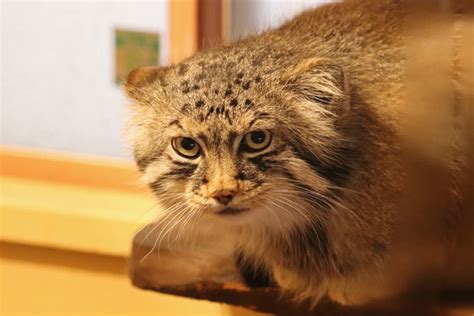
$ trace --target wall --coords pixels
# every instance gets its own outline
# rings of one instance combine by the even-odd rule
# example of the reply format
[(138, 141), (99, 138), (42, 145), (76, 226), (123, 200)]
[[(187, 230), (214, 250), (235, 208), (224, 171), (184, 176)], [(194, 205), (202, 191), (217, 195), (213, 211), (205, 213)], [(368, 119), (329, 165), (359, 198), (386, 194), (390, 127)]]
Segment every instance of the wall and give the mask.
[(305, 10), (327, 2), (333, 2), (330, 0), (246, 0), (233, 0), (231, 6), (231, 39), (236, 39), (249, 34), (254, 34), (265, 30), (272, 27), (276, 27), (281, 24), (286, 20)]
[(1, 143), (68, 151), (122, 157), (127, 156), (126, 143), (122, 135), (127, 103), (120, 89), (114, 82), (114, 27), (122, 27), (137, 30), (160, 32), (161, 60), (165, 64), (168, 59), (168, 3), (164, 0), (143, 2), (122, 1), (118, 2), (80, 1), (56, 2), (32, 2), (14, 1), (2, 2), (2, 88)]

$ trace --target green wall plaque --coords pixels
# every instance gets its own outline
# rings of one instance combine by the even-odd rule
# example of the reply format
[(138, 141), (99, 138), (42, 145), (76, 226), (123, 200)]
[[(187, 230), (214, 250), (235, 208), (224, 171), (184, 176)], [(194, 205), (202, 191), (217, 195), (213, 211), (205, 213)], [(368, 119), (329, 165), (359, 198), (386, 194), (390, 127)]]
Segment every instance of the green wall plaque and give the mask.
[(121, 83), (127, 76), (131, 70), (137, 67), (144, 66), (157, 65), (159, 62), (159, 34), (151, 32), (142, 32), (119, 29), (115, 29), (115, 79), (116, 83)]

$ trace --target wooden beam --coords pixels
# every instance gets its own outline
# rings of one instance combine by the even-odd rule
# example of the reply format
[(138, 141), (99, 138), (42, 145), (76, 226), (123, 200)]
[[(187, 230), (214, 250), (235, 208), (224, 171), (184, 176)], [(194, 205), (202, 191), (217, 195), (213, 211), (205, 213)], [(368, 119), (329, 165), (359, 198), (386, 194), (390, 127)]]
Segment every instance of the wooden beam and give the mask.
[(223, 5), (224, 5), (222, 0), (200, 0), (198, 7), (198, 49), (200, 50), (209, 48), (220, 45), (222, 42), (223, 20)]
[(196, 52), (198, 47), (197, 40), (197, 20), (198, 0), (170, 0), (169, 3), (170, 51), (170, 60), (171, 64), (175, 64), (192, 55)]

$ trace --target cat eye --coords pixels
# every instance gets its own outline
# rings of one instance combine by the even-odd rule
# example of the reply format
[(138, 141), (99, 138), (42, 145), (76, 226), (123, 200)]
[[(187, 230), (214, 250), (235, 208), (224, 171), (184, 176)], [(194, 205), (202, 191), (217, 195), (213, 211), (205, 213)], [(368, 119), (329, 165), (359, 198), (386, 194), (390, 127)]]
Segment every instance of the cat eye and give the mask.
[(260, 151), (263, 150), (269, 146), (271, 141), (271, 135), (269, 131), (264, 130), (260, 130), (258, 131), (254, 131), (249, 133), (244, 136), (243, 144), (244, 146), (244, 150), (252, 152)]
[(200, 154), (201, 153), (201, 149), (199, 145), (196, 141), (191, 138), (187, 137), (177, 137), (172, 140), (172, 146), (177, 153), (183, 157), (192, 159), (197, 158)]

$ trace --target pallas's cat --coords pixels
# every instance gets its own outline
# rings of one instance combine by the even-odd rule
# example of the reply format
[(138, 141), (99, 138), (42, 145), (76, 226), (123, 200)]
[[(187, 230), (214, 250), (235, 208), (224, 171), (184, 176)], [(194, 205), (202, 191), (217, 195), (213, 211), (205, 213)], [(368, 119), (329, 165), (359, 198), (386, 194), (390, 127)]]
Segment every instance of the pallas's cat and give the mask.
[[(398, 294), (401, 290), (404, 276), (413, 275), (409, 268), (398, 269), (405, 259), (413, 257), (418, 251), (403, 253), (403, 230), (414, 232), (423, 220), (404, 223), (400, 199), (405, 171), (400, 161), (400, 114), (403, 103), (404, 76), (403, 21), (405, 14), (403, 1), (368, 1), (329, 4), (304, 13), (277, 29), (221, 47), (202, 52), (174, 66), (138, 68), (129, 75), (126, 85), (127, 94), (134, 102), (130, 130), (136, 162), (147, 184), (168, 211), (198, 217), (224, 234), (235, 234), (236, 261), (246, 270), (245, 276), (262, 285), (268, 282), (275, 284), (297, 299), (308, 299), (315, 303), (325, 295), (343, 303), (361, 303)], [(442, 237), (443, 225), (441, 220), (438, 229)], [(168, 216), (170, 221), (181, 216)]]

